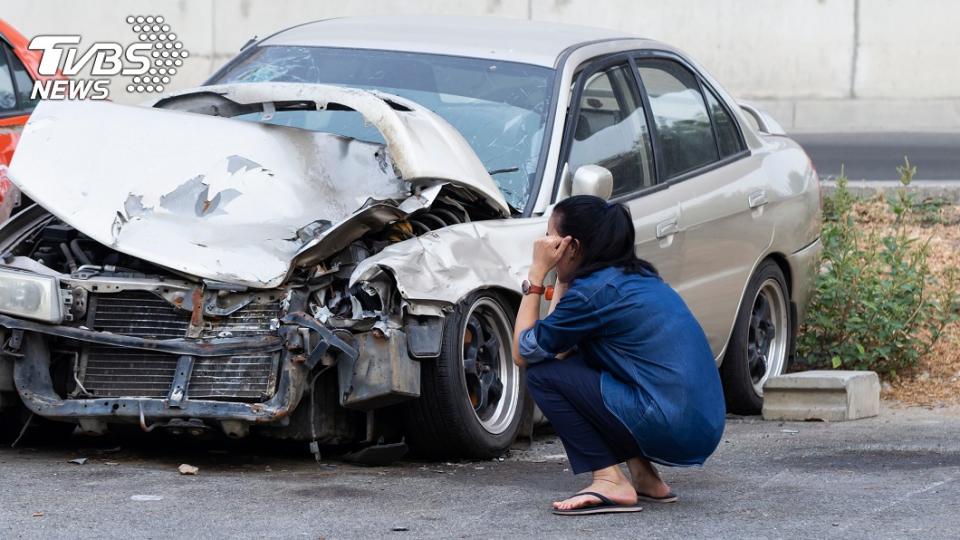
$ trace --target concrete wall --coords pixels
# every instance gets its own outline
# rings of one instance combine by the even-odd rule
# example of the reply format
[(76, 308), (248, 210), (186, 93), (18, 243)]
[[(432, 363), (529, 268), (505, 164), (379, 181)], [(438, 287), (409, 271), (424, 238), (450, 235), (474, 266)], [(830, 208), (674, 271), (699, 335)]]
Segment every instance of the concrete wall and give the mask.
[[(91, 0), (0, 0), (0, 16), (29, 36), (54, 33), (80, 33), (86, 42), (108, 40), (130, 42), (134, 37), (124, 19), (129, 15), (163, 14), (191, 55), (167, 89), (196, 85), (235, 54), (249, 37), (266, 35), (296, 23), (327, 17), (376, 13), (432, 13), (531, 18), (614, 28), (665, 41), (688, 51), (736, 96), (757, 102), (769, 110), (786, 128), (796, 131), (905, 130), (960, 131), (960, 70), (956, 58), (960, 50), (960, 3), (948, 0), (701, 0), (389, 0)], [(139, 96), (127, 96), (119, 80), (112, 92), (115, 101), (138, 101)]]

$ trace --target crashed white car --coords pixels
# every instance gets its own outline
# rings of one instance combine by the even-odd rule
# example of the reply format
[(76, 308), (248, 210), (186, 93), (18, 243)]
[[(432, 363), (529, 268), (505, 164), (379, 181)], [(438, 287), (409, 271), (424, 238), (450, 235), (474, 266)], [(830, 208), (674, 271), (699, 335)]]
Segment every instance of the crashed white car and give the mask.
[(44, 102), (26, 125), (10, 176), (34, 204), (0, 228), (0, 328), (0, 404), (9, 421), (31, 414), (99, 434), (118, 422), (197, 435), (213, 428), (233, 437), (260, 435), (392, 452), (409, 444), (426, 454), (489, 457), (501, 454), (530, 423), (533, 406), (509, 351), (512, 321), (534, 238), (543, 234), (552, 203), (577, 192), (600, 195), (629, 205), (636, 225), (637, 248), (685, 298), (705, 329), (721, 369), (730, 411), (757, 412), (765, 379), (784, 370), (805, 308), (819, 250), (819, 189), (817, 176), (804, 152), (765, 114), (737, 103), (687, 56), (667, 45), (606, 30), (509, 20), (390, 17), (327, 20), (294, 27), (249, 45), (205, 85), (134, 107), (102, 102)]

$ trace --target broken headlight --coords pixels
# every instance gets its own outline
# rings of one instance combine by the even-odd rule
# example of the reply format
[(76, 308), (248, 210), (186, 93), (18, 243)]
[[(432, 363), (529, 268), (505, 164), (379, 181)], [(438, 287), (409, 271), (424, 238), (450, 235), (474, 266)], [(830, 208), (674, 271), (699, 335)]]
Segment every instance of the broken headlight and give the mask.
[(60, 323), (63, 317), (61, 300), (57, 278), (15, 271), (0, 268), (0, 312), (12, 315), (54, 323)]

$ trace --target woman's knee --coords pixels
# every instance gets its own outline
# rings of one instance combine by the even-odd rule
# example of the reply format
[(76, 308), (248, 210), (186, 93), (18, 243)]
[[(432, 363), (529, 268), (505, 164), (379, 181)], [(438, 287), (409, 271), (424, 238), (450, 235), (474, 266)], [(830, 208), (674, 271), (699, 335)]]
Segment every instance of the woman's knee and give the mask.
[(529, 386), (540, 388), (550, 384), (551, 381), (559, 379), (564, 380), (570, 380), (571, 377), (577, 377), (582, 371), (591, 369), (584, 361), (579, 354), (574, 354), (562, 360), (554, 359), (528, 365), (526, 369), (526, 379)]
[(541, 363), (528, 364), (525, 371), (526, 381), (529, 387), (541, 388), (548, 375), (549, 368), (548, 367), (548, 362), (539, 362)]

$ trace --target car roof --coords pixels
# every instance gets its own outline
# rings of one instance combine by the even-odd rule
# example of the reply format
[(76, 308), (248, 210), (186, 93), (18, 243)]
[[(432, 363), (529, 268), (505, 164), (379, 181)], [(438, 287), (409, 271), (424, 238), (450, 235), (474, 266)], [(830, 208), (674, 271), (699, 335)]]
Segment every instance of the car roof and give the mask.
[(576, 25), (494, 17), (420, 16), (376, 16), (327, 19), (304, 24), (281, 31), (261, 41), (259, 45), (313, 46), (405, 51), (512, 61), (555, 68), (559, 56), (567, 49), (592, 42), (619, 39), (638, 39), (637, 37), (620, 31)]

